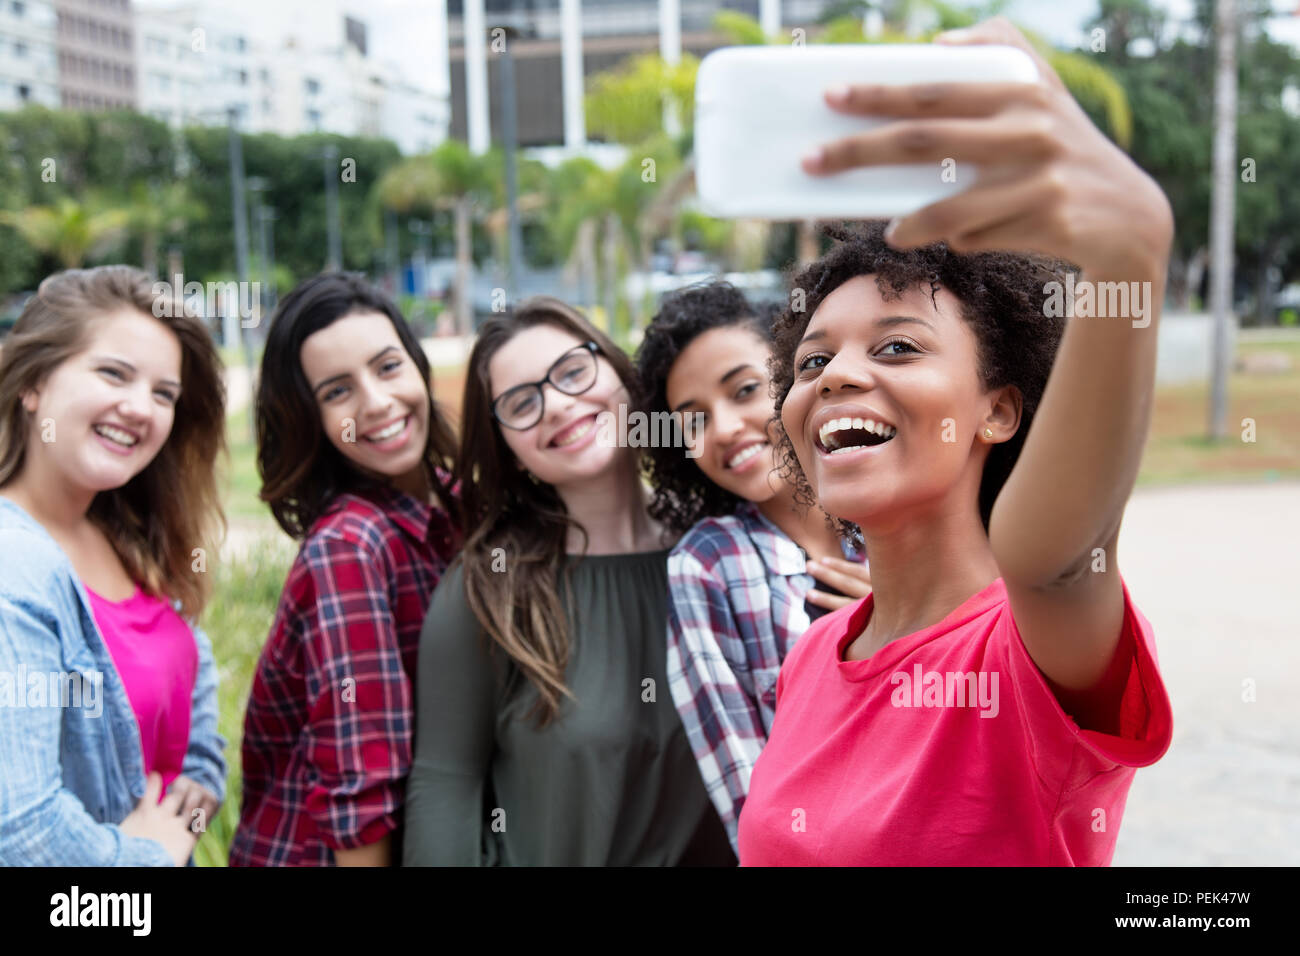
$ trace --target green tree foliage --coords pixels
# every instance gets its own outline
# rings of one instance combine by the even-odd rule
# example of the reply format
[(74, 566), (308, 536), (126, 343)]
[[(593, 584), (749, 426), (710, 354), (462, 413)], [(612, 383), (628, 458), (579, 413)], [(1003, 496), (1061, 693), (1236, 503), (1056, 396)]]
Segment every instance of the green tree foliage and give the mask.
[[(1213, 27), (1213, 3), (1198, 0), (1194, 21), (1172, 30), (1160, 10), (1146, 0), (1101, 0), (1098, 13), (1086, 28), (1104, 30), (1105, 51), (1077, 54), (1107, 65), (1126, 93), (1135, 119), (1131, 155), (1156, 178), (1171, 200), (1176, 222), (1174, 254), (1171, 266), (1171, 293), (1180, 304), (1189, 304), (1203, 275), (1198, 266), (1208, 244), (1216, 39)], [(1289, 46), (1273, 42), (1262, 27), (1269, 8), (1262, 0), (1239, 1), (1239, 46), (1236, 211), (1236, 270), (1243, 283), (1254, 287), (1257, 312), (1267, 317), (1269, 298), (1278, 286), (1300, 279), (1300, 236), (1294, 226), (1300, 214), (1300, 186), (1294, 174), (1300, 149), (1300, 116), (1287, 110), (1284, 91), (1300, 89), (1300, 58)], [(1280, 281), (1268, 278), (1275, 269)]]
[[(235, 271), (228, 130), (195, 126), (178, 134), (159, 121), (128, 111), (85, 113), (32, 106), (0, 117), (0, 294), (34, 288), (44, 276), (71, 263), (94, 265), (106, 256), (163, 270), (165, 248), (175, 245), (181, 251), (186, 278), (204, 281)], [(323, 148), (336, 146), (344, 263), (347, 268), (371, 269), (383, 250), (380, 204), (374, 186), (401, 158), (396, 146), (385, 140), (317, 134), (289, 138), (266, 134), (242, 136), (246, 175), (264, 177), (268, 185), (262, 200), (277, 211), (274, 240), (277, 263), (296, 279), (315, 273), (325, 266), (327, 235)], [(250, 254), (257, 248), (250, 217)]]
[(592, 78), (585, 106), (588, 129), (591, 136), (626, 144), (639, 143), (663, 132), (663, 119), (665, 104), (675, 103), (683, 129), (691, 126), (694, 103), (694, 84), (699, 60), (685, 53), (677, 65), (668, 65), (660, 56), (647, 54), (629, 59), (622, 67), (599, 74)]
[(61, 196), (50, 206), (31, 206), (20, 211), (3, 213), (2, 220), (6, 225), (12, 226), (29, 245), (40, 254), (53, 258), (62, 269), (81, 267), (89, 258), (98, 256), (115, 247), (125, 236), (129, 213), (121, 209), (104, 208), (103, 203), (97, 200), (85, 203)]

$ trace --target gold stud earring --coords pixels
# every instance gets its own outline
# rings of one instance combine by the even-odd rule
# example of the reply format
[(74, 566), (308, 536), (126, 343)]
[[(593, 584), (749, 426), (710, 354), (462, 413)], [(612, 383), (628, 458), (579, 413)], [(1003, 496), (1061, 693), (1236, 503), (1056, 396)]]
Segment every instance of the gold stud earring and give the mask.
[(986, 427), (984, 430), (984, 437), (987, 439), (993, 439), (993, 433), (990, 428)]

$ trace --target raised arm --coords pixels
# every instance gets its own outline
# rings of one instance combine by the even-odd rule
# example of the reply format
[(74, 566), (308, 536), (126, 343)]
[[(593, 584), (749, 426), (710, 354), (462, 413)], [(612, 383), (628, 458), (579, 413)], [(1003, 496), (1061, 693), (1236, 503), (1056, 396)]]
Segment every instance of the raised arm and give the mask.
[(945, 240), (956, 252), (1004, 251), (1037, 252), (1079, 265), (1078, 280), (1126, 307), (1118, 317), (1070, 317), (1050, 380), (1019, 461), (1002, 490), (992, 515), (988, 536), (1024, 643), (1040, 670), (1060, 687), (1082, 691), (1100, 681), (1115, 653), (1123, 615), (1123, 591), (1115, 565), (1115, 544), (1124, 506), (1133, 486), (1150, 418), (1158, 322), (1173, 221), (1169, 205), (1158, 185), (1095, 127), (1045, 61), (1008, 22), (1000, 18), (947, 38), (952, 43), (1002, 43), (1023, 48), (1036, 62), (1041, 78), (1034, 84), (935, 85), (919, 87), (853, 87), (826, 99), (844, 112), (897, 117), (904, 120), (824, 147), (820, 158), (806, 163), (809, 172), (831, 172), (857, 165), (955, 161), (980, 165), (981, 177), (970, 190), (897, 221), (889, 240), (901, 248)]

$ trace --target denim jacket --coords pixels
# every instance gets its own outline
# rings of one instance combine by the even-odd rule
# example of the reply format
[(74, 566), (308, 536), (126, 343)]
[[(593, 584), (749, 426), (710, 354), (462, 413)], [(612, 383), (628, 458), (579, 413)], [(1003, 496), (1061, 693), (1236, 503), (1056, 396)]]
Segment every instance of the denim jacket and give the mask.
[[(31, 865), (50, 866), (173, 865), (160, 842), (126, 835), (118, 826), (143, 796), (146, 786), (138, 725), (124, 688), (95, 620), (87, 595), (66, 554), (40, 524), (14, 503), (0, 496), (0, 866)], [(181, 771), (223, 800), (225, 787), (224, 739), (218, 734), (217, 674), (209, 639), (191, 623), (198, 651), (198, 669), (193, 693), (190, 738)]]

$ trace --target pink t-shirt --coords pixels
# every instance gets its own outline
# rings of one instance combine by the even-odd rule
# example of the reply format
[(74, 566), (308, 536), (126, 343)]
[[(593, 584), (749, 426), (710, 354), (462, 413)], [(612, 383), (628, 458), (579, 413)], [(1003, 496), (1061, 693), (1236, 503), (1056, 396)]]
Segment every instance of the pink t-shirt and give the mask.
[(188, 625), (165, 600), (145, 594), (138, 585), (133, 596), (121, 602), (108, 601), (87, 587), (94, 615), (137, 720), (146, 774), (156, 771), (162, 775), (164, 791), (181, 772), (189, 740), (193, 693), (198, 669), (197, 645)]
[(796, 644), (779, 674), (773, 731), (755, 767), (739, 823), (739, 853), (741, 865), (1107, 865), (1111, 860), (1134, 768), (1156, 762), (1170, 745), (1173, 716), (1158, 670), (1150, 624), (1133, 606), (1125, 585), (1124, 629), (1118, 652), (1129, 661), (1117, 737), (1081, 728), (1065, 713), (1026, 650), (1011, 614), (1003, 580), (999, 578), (935, 625), (889, 643), (865, 661), (844, 661), (843, 651), (864, 629), (874, 603), (871, 595), (817, 621)]

